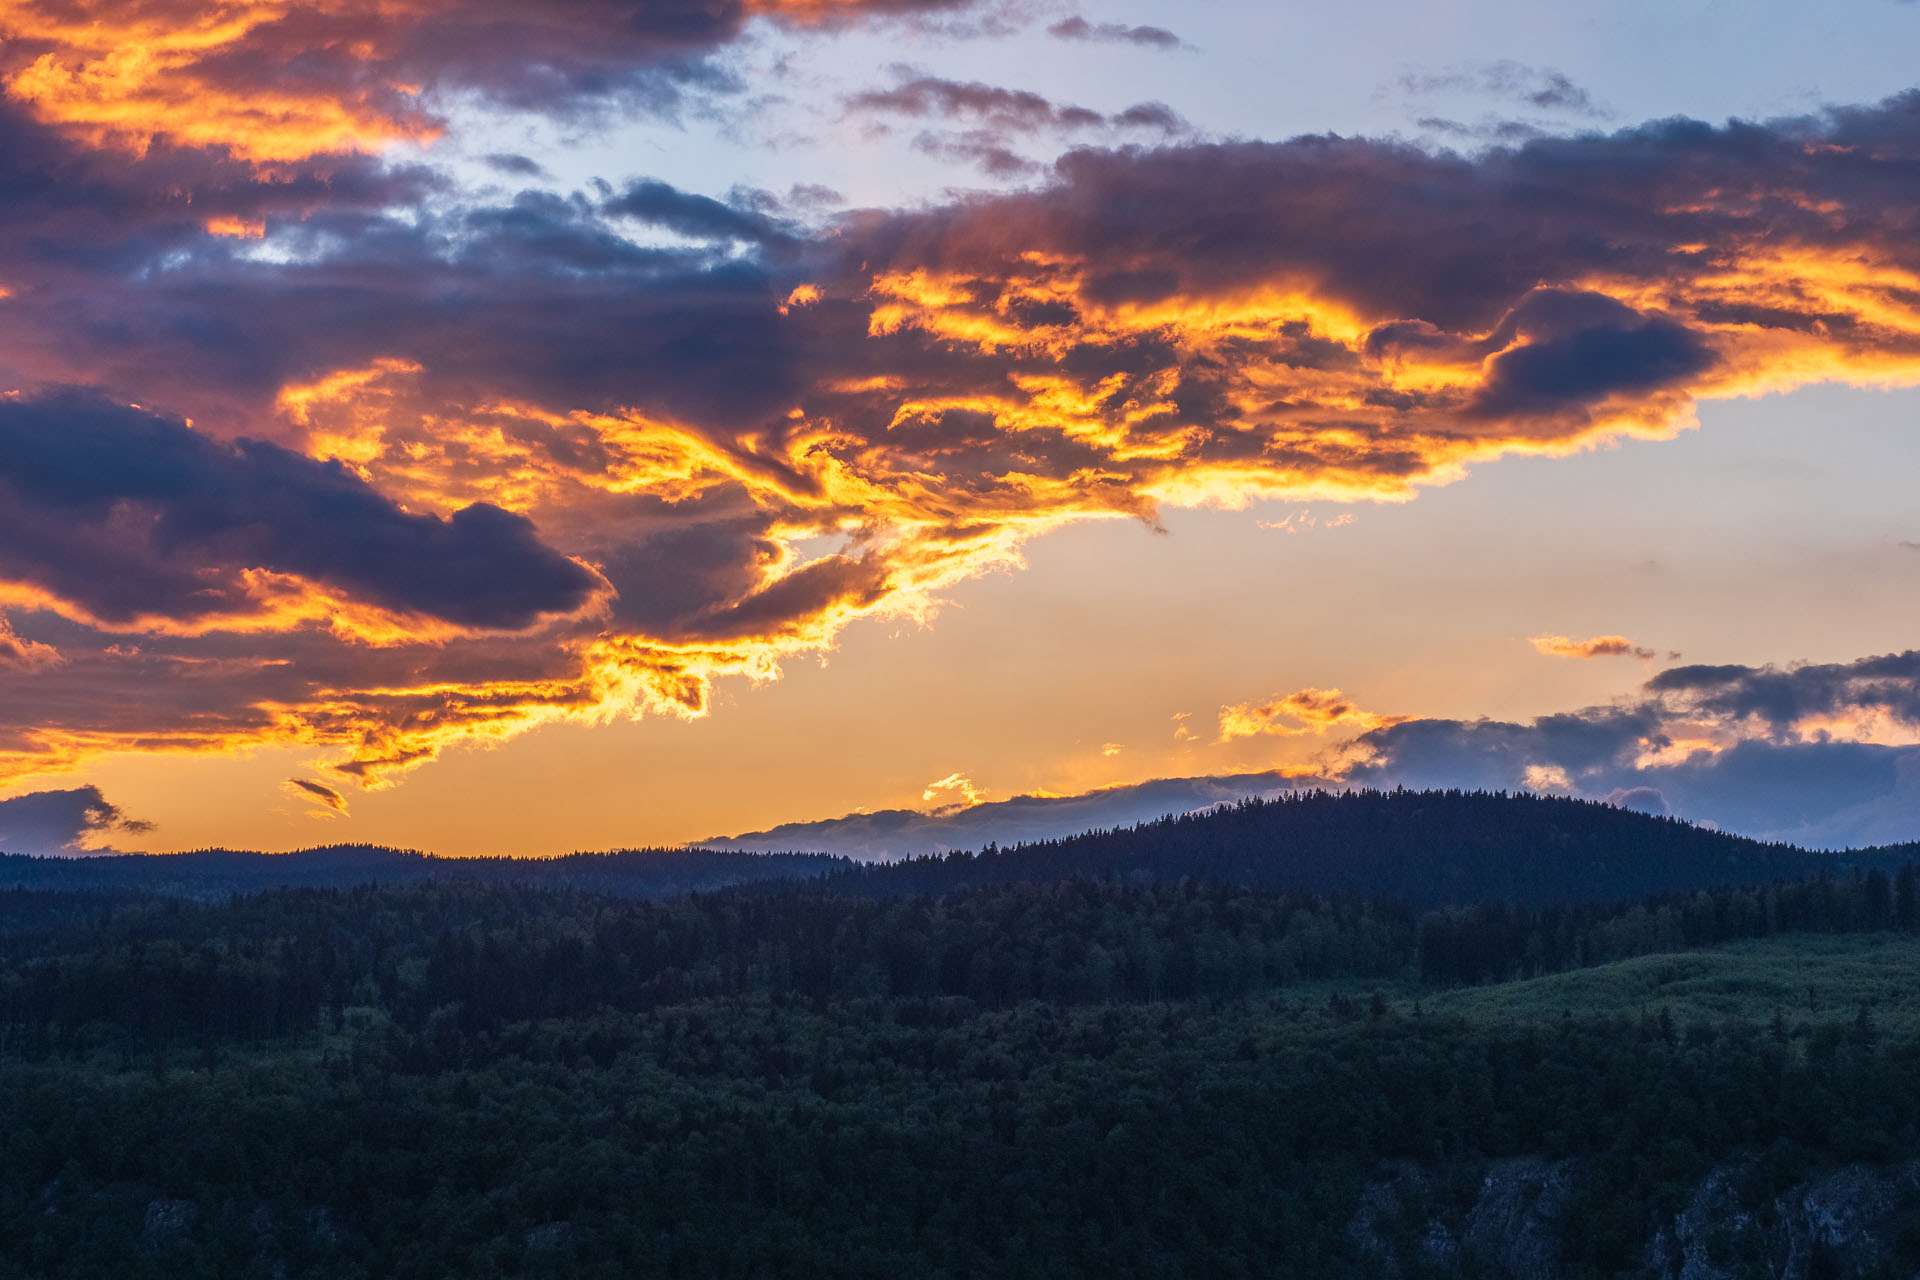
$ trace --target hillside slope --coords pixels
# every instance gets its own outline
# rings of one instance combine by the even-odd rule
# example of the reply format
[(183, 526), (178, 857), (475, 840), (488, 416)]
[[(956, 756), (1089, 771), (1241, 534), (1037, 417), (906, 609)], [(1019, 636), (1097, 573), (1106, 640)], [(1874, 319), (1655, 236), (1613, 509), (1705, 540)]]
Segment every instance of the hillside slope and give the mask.
[(578, 890), (622, 897), (659, 898), (775, 879), (811, 878), (848, 865), (844, 859), (815, 854), (755, 854), (694, 849), (637, 849), (546, 858), (451, 858), (376, 846), (338, 845), (277, 855), (216, 849), (164, 855), (118, 855), (84, 858), (0, 854), (0, 890), (131, 893), (209, 900), (279, 888), (341, 888), (369, 884), (460, 883), (517, 883)]
[(1190, 879), (1242, 886), (1393, 898), (1413, 908), (1496, 900), (1527, 904), (1623, 901), (1655, 894), (1875, 868), (1891, 870), (1920, 856), (1920, 843), (1830, 854), (1762, 842), (1588, 801), (1498, 791), (1292, 793), (1053, 840), (878, 864), (818, 853), (759, 853), (705, 848), (638, 849), (550, 858), (455, 858), (350, 844), (274, 855), (222, 850), (77, 859), (0, 855), (0, 889), (100, 891), (211, 899), (275, 888), (335, 888), (378, 883), (516, 883), (647, 899), (822, 876), (830, 893), (866, 896), (934, 895), (984, 885), (1093, 878), (1148, 883)]
[(964, 886), (1091, 877), (1152, 881), (1189, 877), (1229, 884), (1392, 898), (1416, 908), (1490, 900), (1535, 904), (1610, 901), (1724, 885), (1754, 884), (1854, 869), (1892, 869), (1920, 854), (1920, 844), (1830, 854), (1771, 844), (1594, 802), (1521, 793), (1441, 791), (1296, 793), (1253, 800), (1135, 826), (1001, 849), (846, 868), (827, 880), (834, 891), (860, 894), (937, 893)]

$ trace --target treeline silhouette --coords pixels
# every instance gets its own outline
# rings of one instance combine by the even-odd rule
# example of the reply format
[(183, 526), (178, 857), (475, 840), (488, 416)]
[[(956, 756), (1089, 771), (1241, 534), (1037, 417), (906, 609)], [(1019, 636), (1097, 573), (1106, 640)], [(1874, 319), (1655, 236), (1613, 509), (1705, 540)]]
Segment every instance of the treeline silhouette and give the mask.
[(688, 848), (646, 848), (534, 858), (498, 857), (442, 857), (415, 851), (365, 845), (333, 845), (279, 855), (211, 848), (178, 854), (63, 857), (0, 854), (0, 889), (113, 892), (214, 900), (276, 888), (344, 888), (368, 884), (513, 883), (582, 890), (625, 897), (657, 898), (762, 881), (812, 878), (850, 865), (847, 859), (812, 853), (761, 854)]
[[(1628, 905), (1531, 906), (1496, 902), (1417, 913), (1399, 902), (1194, 882), (1136, 885), (1111, 880), (997, 885), (928, 897), (851, 898), (811, 884), (636, 902), (516, 885), (383, 886), (343, 891), (285, 889), (216, 906), (157, 900), (78, 912), (71, 894), (44, 898), (53, 923), (0, 937), (0, 1051), (36, 1057), (94, 1045), (290, 1038), (333, 1024), (347, 1007), (377, 1007), (407, 1029), (438, 1019), (469, 1034), (521, 1021), (643, 1011), (699, 999), (781, 996), (813, 1001), (962, 999), (970, 1009), (1004, 1008), (1035, 1000), (1063, 1005), (1227, 999), (1309, 983), (1353, 979), (1420, 983), (1435, 989), (1531, 977), (1641, 955), (1789, 933), (1914, 932), (1920, 925), (1914, 865), (1897, 869), (1651, 897)], [(0, 892), (0, 919), (29, 919), (39, 894)]]
[(0, 854), (0, 889), (96, 890), (214, 900), (279, 887), (342, 888), (366, 884), (469, 883), (534, 885), (625, 897), (658, 898), (759, 883), (776, 892), (787, 881), (824, 878), (832, 893), (853, 896), (937, 895), (961, 888), (1079, 878), (1118, 879), (1137, 884), (1196, 879), (1241, 886), (1396, 899), (1416, 908), (1494, 900), (1535, 904), (1614, 901), (1717, 885), (1752, 884), (1874, 867), (1890, 870), (1920, 856), (1920, 843), (1825, 853), (1741, 837), (1591, 801), (1526, 793), (1400, 790), (1290, 793), (1063, 839), (873, 863), (817, 852), (762, 854), (695, 848), (647, 848), (546, 858), (454, 858), (372, 846), (340, 845), (280, 855), (208, 850), (182, 854), (55, 858)]
[(1625, 900), (1656, 893), (1801, 878), (1825, 871), (1872, 867), (1888, 870), (1920, 857), (1920, 843), (1827, 854), (1761, 841), (1592, 801), (1521, 792), (1405, 789), (1392, 791), (1300, 792), (1234, 802), (1211, 810), (1048, 841), (839, 868), (827, 880), (833, 891), (852, 894), (942, 893), (959, 887), (1086, 877), (1150, 881), (1188, 877), (1230, 884), (1392, 898), (1419, 908), (1494, 900), (1534, 904)]

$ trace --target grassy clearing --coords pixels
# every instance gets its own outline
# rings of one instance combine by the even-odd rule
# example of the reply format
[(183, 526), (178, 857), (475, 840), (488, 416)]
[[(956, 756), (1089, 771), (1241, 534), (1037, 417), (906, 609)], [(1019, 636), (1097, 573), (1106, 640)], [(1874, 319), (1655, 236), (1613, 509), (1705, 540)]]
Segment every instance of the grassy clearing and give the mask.
[(1882, 1032), (1905, 1035), (1920, 1034), (1920, 938), (1895, 934), (1793, 935), (1731, 944), (1708, 950), (1650, 955), (1597, 967), (1493, 986), (1457, 990), (1426, 998), (1428, 1010), (1492, 1026), (1548, 1022), (1570, 1011), (1576, 1017), (1631, 1015), (1665, 1009), (1679, 1022), (1769, 1022), (1778, 1011), (1791, 1026), (1852, 1020), (1864, 1004)]

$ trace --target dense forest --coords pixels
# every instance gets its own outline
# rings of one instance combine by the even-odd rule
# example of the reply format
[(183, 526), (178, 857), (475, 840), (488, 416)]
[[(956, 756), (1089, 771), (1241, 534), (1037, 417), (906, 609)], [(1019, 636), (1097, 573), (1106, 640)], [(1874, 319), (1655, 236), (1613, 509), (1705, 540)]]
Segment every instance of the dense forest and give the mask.
[(168, 855), (117, 854), (93, 857), (41, 857), (0, 853), (0, 889), (111, 892), (216, 900), (276, 888), (344, 888), (370, 884), (507, 883), (583, 889), (624, 897), (664, 897), (768, 880), (810, 879), (851, 865), (844, 859), (815, 854), (755, 854), (686, 848), (649, 848), (537, 858), (482, 857), (454, 858), (375, 846), (337, 845), (275, 855), (215, 849)]
[[(1912, 1275), (1920, 1264), (1920, 877), (1890, 850), (1838, 859), (1714, 835), (1613, 810), (1516, 798), (1402, 795), (1257, 806), (1053, 844), (864, 870), (837, 863), (671, 896), (488, 875), (212, 896), (127, 887), (0, 890), (0, 1277), (78, 1276), (1555, 1275)], [(1357, 867), (1284, 881), (1289, 849), (1319, 850), (1339, 836)], [(1602, 870), (1650, 891), (1600, 892)], [(1511, 892), (1461, 896), (1487, 880)]]
[(832, 874), (836, 890), (861, 893), (940, 892), (964, 886), (1093, 876), (1143, 881), (1194, 877), (1222, 883), (1370, 896), (1383, 895), (1419, 907), (1493, 900), (1540, 904), (1620, 900), (1714, 885), (1753, 884), (1855, 868), (1891, 869), (1920, 857), (1920, 843), (1826, 854), (1741, 837), (1680, 821), (1567, 797), (1476, 791), (1314, 791), (1239, 802), (1131, 827), (1006, 848), (846, 867)]

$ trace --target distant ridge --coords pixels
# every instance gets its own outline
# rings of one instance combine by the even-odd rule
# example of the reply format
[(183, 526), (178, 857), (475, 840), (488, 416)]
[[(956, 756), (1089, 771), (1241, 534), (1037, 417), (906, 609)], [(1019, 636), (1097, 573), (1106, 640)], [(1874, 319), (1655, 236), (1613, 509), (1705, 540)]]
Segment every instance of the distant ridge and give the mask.
[(1051, 840), (1089, 831), (1123, 827), (1259, 796), (1271, 796), (1311, 787), (1313, 782), (1270, 771), (1242, 774), (1160, 779), (1065, 796), (1023, 796), (931, 812), (895, 809), (777, 825), (770, 829), (697, 841), (699, 847), (762, 851), (811, 850), (879, 861), (1001, 844)]
[(341, 888), (361, 885), (436, 882), (522, 883), (628, 897), (659, 898), (768, 880), (815, 877), (848, 865), (847, 860), (818, 854), (763, 854), (683, 848), (647, 848), (543, 858), (453, 858), (377, 846), (337, 845), (279, 854), (214, 849), (164, 855), (113, 855), (87, 858), (0, 854), (0, 889), (128, 892), (209, 900), (275, 888)]
[(1093, 877), (1148, 882), (1187, 878), (1241, 886), (1391, 898), (1417, 908), (1495, 900), (1536, 905), (1627, 900), (1658, 894), (1878, 868), (1889, 871), (1920, 857), (1920, 843), (1829, 853), (1769, 843), (1592, 801), (1527, 793), (1398, 790), (1394, 791), (1304, 791), (1247, 800), (1127, 827), (980, 851), (845, 867), (823, 882), (831, 892), (868, 895), (943, 892), (969, 886)]
[(0, 890), (57, 890), (214, 899), (275, 888), (341, 888), (367, 884), (512, 883), (632, 898), (666, 898), (690, 892), (767, 889), (812, 880), (827, 894), (871, 897), (942, 893), (986, 885), (1092, 879), (1148, 883), (1186, 879), (1240, 886), (1393, 899), (1419, 908), (1494, 900), (1535, 905), (1629, 900), (1659, 894), (1874, 869), (1891, 871), (1920, 857), (1920, 843), (1828, 854), (1759, 841), (1596, 802), (1526, 793), (1399, 790), (1285, 793), (1273, 798), (1252, 798), (1056, 839), (873, 864), (821, 853), (762, 853), (702, 848), (638, 849), (547, 858), (451, 858), (374, 846), (340, 845), (282, 854), (210, 850), (179, 854), (73, 858), (0, 855)]

